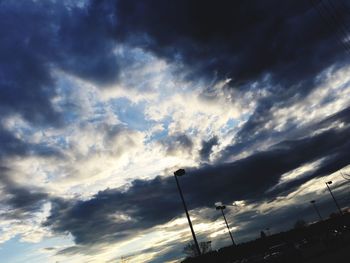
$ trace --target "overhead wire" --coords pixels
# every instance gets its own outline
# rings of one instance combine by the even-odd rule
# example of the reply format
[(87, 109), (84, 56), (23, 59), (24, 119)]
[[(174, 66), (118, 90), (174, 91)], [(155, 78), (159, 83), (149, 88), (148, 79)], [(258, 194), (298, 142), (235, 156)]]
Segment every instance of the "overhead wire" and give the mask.
[[(349, 28), (348, 27), (346, 23), (343, 19), (343, 16), (339, 10), (339, 9), (331, 0), (327, 0), (327, 2), (329, 6), (328, 11), (330, 15), (334, 20), (335, 23), (338, 27), (341, 32), (340, 34), (344, 34), (344, 40), (343, 38), (341, 39), (343, 43), (344, 43), (349, 47), (350, 47), (348, 42), (346, 41), (350, 34)], [(326, 2), (324, 2), (324, 5), (326, 9), (327, 7)], [(345, 38), (345, 43), (344, 41)], [(333, 9), (333, 13), (332, 11)]]
[(333, 1), (329, 0), (328, 1), (328, 3), (330, 6), (334, 11), (335, 15), (339, 20), (340, 23), (344, 28), (347, 34), (349, 34), (350, 33), (350, 29), (347, 24), (343, 14), (348, 9), (345, 4), (341, 1), (337, 1), (341, 3), (343, 12), (340, 12), (340, 7), (337, 7)]
[[(310, 0), (310, 2), (312, 6), (316, 11), (320, 17), (324, 22), (331, 30), (336, 29), (338, 28), (338, 24), (336, 18), (335, 20), (331, 12), (327, 7), (327, 6), (322, 5), (324, 4), (323, 0), (320, 0), (316, 2), (314, 0)], [(339, 31), (335, 33), (335, 37), (337, 41), (345, 50), (347, 54), (350, 54), (350, 45), (346, 45), (348, 44), (342, 40), (341, 35), (339, 37)]]

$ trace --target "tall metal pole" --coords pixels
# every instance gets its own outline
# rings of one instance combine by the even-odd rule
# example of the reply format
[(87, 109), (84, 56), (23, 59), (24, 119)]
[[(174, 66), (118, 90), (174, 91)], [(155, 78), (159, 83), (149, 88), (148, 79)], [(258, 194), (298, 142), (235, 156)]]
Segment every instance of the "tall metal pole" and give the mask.
[(321, 222), (322, 220), (323, 222), (323, 219), (315, 203), (317, 201), (313, 200), (309, 202), (313, 205), (313, 206)]
[(178, 190), (180, 194), (185, 211), (188, 221), (195, 244), (197, 251), (198, 255), (201, 255), (201, 253), (199, 245), (197, 241), (197, 239), (194, 231), (193, 228), (188, 211), (183, 195), (182, 191), (180, 187), (176, 173), (176, 171), (174, 174), (178, 189)]
[(225, 209), (222, 207), (218, 208), (221, 210), (223, 217), (229, 232), (230, 237), (234, 246), (236, 245), (234, 241), (233, 237), (228, 224), (223, 210)]
[(332, 181), (327, 182), (325, 183), (334, 201), (336, 206), (338, 209), (340, 213), (340, 215), (343, 215), (342, 211), (336, 199), (335, 198), (335, 197), (332, 192), (329, 186), (329, 184), (332, 184)]

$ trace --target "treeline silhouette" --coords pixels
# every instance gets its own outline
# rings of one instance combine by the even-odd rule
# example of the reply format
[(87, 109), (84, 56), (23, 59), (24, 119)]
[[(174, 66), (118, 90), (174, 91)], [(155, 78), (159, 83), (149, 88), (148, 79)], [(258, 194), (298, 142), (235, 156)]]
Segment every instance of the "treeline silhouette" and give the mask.
[(334, 214), (329, 218), (309, 225), (305, 224), (296, 224), (294, 228), (288, 231), (268, 236), (263, 234), (258, 239), (232, 246), (221, 248), (193, 258), (187, 258), (181, 263), (227, 263), (260, 262), (279, 262), (283, 263), (292, 262), (332, 262), (341, 263), (350, 262), (350, 253), (344, 248), (350, 248), (350, 213), (345, 213), (342, 215), (338, 214)]

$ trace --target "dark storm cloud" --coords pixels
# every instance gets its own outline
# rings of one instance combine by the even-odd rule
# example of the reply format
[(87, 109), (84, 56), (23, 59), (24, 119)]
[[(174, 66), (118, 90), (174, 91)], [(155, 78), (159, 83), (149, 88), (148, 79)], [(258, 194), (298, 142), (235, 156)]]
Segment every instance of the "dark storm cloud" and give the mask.
[[(342, 130), (330, 130), (315, 136), (293, 141), (286, 141), (276, 145), (268, 151), (257, 153), (246, 158), (232, 163), (213, 166), (207, 166), (197, 169), (188, 170), (188, 175), (179, 178), (181, 184), (190, 208), (210, 207), (217, 201), (230, 202), (243, 199), (249, 202), (260, 202), (264, 200), (273, 198), (295, 186), (287, 185), (278, 191), (267, 193), (269, 189), (278, 183), (281, 175), (306, 163), (314, 161), (327, 156), (335, 156), (332, 161), (325, 162), (319, 170), (313, 174), (312, 178), (334, 171), (350, 163), (345, 158), (345, 153), (349, 153), (350, 141), (350, 127)], [(75, 241), (79, 244), (87, 244), (95, 242), (105, 242), (125, 238), (139, 230), (146, 229), (169, 221), (178, 216), (183, 212), (176, 187), (174, 177), (157, 177), (152, 180), (135, 180), (127, 191), (116, 189), (109, 189), (100, 192), (88, 201), (66, 201), (62, 200), (53, 206), (52, 213), (45, 224), (60, 232), (70, 232), (75, 237)]]
[(5, 130), (0, 127), (0, 146), (1, 144), (0, 151), (0, 160), (4, 155), (8, 156), (15, 155), (23, 155), (27, 153), (29, 148), (27, 144), (22, 141), (14, 136), (13, 134), (8, 131)]
[[(0, 125), (0, 162), (4, 158), (12, 156), (24, 156), (35, 155), (45, 157), (49, 157), (54, 156), (58, 158), (62, 158), (63, 156), (60, 149), (55, 148), (42, 143), (31, 143), (18, 138), (12, 133), (4, 129)], [(9, 163), (3, 163), (4, 166), (9, 166)]]
[[(169, 3), (161, 0), (132, 0), (130, 1), (118, 1), (117, 8), (117, 17), (119, 28), (119, 36), (151, 50), (157, 54), (172, 60), (185, 62), (196, 75), (212, 75), (215, 71), (219, 76), (232, 77), (235, 83), (248, 82), (259, 79), (265, 74), (270, 74), (271, 81), (288, 87), (311, 78), (322, 69), (337, 61), (338, 58), (344, 58), (344, 50), (337, 45), (336, 24), (324, 25), (317, 12), (308, 1), (280, 1), (276, 0), (260, 1), (256, 0), (248, 1), (239, 1), (221, 0), (216, 2), (210, 1), (182, 0)], [(334, 5), (343, 16), (347, 15), (345, 10), (340, 9), (339, 0)], [(139, 38), (134, 37), (138, 34)]]
[(33, 213), (39, 210), (46, 201), (48, 201), (49, 197), (43, 190), (35, 187), (28, 188), (19, 185), (12, 180), (9, 175), (9, 169), (5, 167), (0, 167), (0, 184), (3, 193), (2, 197), (2, 201), (1, 205), (10, 208), (6, 213), (1, 214), (1, 217), (9, 218), (14, 219), (22, 219), (26, 217), (31, 217)]
[(110, 14), (106, 15), (107, 8), (110, 13), (111, 7), (107, 1), (94, 3), (84, 8), (65, 5), (64, 1), (53, 2), (25, 1), (20, 3), (15, 1), (0, 1), (0, 15), (1, 19), (0, 32), (2, 39), (0, 46), (0, 109), (3, 116), (13, 113), (19, 113), (26, 119), (37, 124), (59, 124), (61, 120), (59, 114), (53, 109), (50, 100), (55, 94), (55, 80), (51, 70), (56, 68), (100, 84), (106, 84), (116, 80), (118, 71), (117, 63), (113, 51), (115, 41), (109, 36), (113, 19)]
[(58, 62), (59, 66), (71, 73), (83, 78), (94, 82), (101, 85), (109, 84), (117, 80), (118, 74), (118, 65), (116, 57), (113, 53), (116, 43), (116, 41), (112, 38), (115, 26), (115, 18), (113, 14), (113, 7), (110, 3), (114, 1), (92, 1), (85, 9), (76, 8), (68, 12), (64, 12), (60, 18), (60, 22), (57, 37), (59, 41), (56, 46), (58, 53)]
[(176, 135), (169, 136), (166, 138), (160, 141), (161, 145), (165, 148), (166, 153), (169, 155), (174, 155), (185, 152), (190, 153), (193, 147), (193, 143), (190, 137), (185, 134), (174, 134)]
[[(134, 233), (134, 231), (144, 229), (168, 221), (180, 213), (176, 189), (173, 181), (158, 177), (150, 181), (135, 180), (129, 190), (123, 192), (117, 189), (101, 191), (90, 200), (86, 201), (68, 201), (60, 200), (53, 202), (53, 206), (51, 214), (45, 225), (51, 226), (56, 232), (64, 232), (69, 231), (75, 238), (76, 243), (82, 244), (106, 242), (125, 238)], [(142, 205), (146, 209), (140, 209)], [(150, 189), (158, 189), (154, 191)]]
[(202, 141), (202, 147), (199, 153), (201, 158), (201, 159), (205, 161), (209, 159), (210, 155), (212, 152), (213, 145), (214, 146), (218, 144), (218, 138), (219, 137), (215, 136), (213, 137), (207, 141)]

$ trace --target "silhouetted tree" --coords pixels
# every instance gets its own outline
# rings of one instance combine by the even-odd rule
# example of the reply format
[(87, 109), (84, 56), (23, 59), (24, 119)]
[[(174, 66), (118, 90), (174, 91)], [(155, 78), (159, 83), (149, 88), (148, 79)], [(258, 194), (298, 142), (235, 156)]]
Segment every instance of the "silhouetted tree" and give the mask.
[[(197, 256), (197, 250), (194, 241), (190, 241), (190, 242), (186, 244), (186, 245), (183, 249), (183, 253), (187, 255), (187, 257), (193, 257)], [(204, 242), (200, 242), (199, 245), (202, 255), (203, 254), (207, 253), (211, 251), (211, 241), (208, 241)]]
[(190, 242), (186, 244), (186, 245), (183, 249), (183, 253), (186, 254), (187, 257), (193, 257), (197, 256), (197, 250), (194, 242), (192, 241), (190, 241)]
[(204, 254), (210, 252), (212, 250), (211, 247), (211, 241), (208, 241), (204, 242), (200, 242), (199, 247), (200, 245), (201, 253)]

